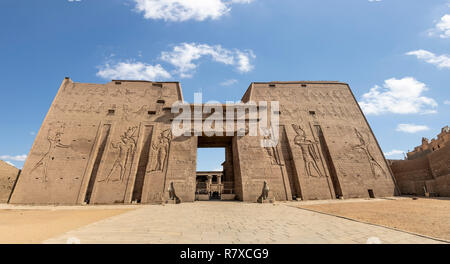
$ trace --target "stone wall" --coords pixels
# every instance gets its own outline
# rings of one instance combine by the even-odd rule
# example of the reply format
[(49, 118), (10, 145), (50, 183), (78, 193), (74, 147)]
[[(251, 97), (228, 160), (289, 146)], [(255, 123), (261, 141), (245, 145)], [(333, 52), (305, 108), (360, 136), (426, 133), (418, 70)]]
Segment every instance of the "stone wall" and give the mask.
[(423, 157), (410, 160), (403, 160), (391, 161), (391, 167), (401, 192), (403, 194), (424, 195), (425, 191), (436, 194), (440, 196), (450, 196), (450, 145), (446, 146), (434, 151)]
[[(141, 81), (114, 81), (104, 84), (75, 83), (67, 77), (63, 82), (54, 100), (38, 134), (23, 168), (23, 173), (11, 198), (11, 203), (40, 204), (76, 204), (89, 203), (98, 204), (131, 203), (133, 199), (145, 202), (164, 199), (163, 195), (168, 180), (176, 180), (175, 186), (184, 185), (190, 168), (195, 174), (195, 138), (182, 139), (178, 138), (172, 141), (170, 130), (170, 107), (175, 101), (182, 100), (181, 88), (177, 82), (158, 83)], [(194, 193), (195, 176), (191, 181)], [(185, 164), (186, 156), (190, 159)], [(140, 185), (136, 187), (136, 179)]]
[(422, 138), (422, 144), (419, 146), (415, 147), (413, 151), (407, 153), (407, 160), (411, 160), (423, 157), (434, 151), (438, 150), (443, 147), (444, 147), (449, 144), (450, 144), (450, 127), (446, 126), (442, 128), (440, 133), (438, 134), (436, 138), (434, 138), (430, 141), (426, 138)]
[[(277, 195), (282, 201), (285, 194), (289, 195), (293, 194), (306, 200), (317, 199), (334, 199), (337, 195), (345, 198), (368, 197), (371, 189), (376, 196), (394, 196), (397, 192), (391, 171), (371, 130), (348, 85), (344, 83), (334, 82), (274, 82), (270, 83), (252, 83), (245, 96), (249, 100), (280, 101), (280, 147), (282, 163), (282, 169), (270, 163), (271, 156), (263, 155), (258, 158), (257, 153), (261, 148), (254, 148), (252, 157), (253, 161), (241, 163), (241, 167), (248, 166), (248, 169), (241, 168), (242, 179), (249, 178), (249, 182), (262, 187), (260, 182), (250, 175), (256, 170), (251, 166), (257, 166), (258, 171), (257, 175), (262, 179), (269, 179), (269, 186), (277, 186), (277, 190), (284, 190), (279, 186), (284, 185), (286, 191)], [(262, 158), (266, 158), (266, 162), (255, 165)]]
[[(170, 128), (175, 114), (171, 113), (172, 103), (183, 100), (179, 82), (113, 81), (106, 84), (76, 83), (67, 78), (63, 82), (35, 140), (10, 202), (22, 204), (70, 204), (157, 203), (168, 200), (167, 186), (173, 181), (177, 196), (184, 202), (194, 201), (197, 149), (200, 136), (173, 136)], [(208, 144), (226, 144), (232, 170), (226, 175), (232, 175), (237, 199), (254, 203), (260, 194), (265, 180), (269, 184), (271, 198), (284, 201), (296, 197), (304, 200), (367, 197), (372, 193), (378, 197), (396, 195), (395, 182), (386, 161), (372, 132), (348, 85), (336, 82), (273, 82), (269, 83), (252, 83), (241, 101), (269, 101), (268, 120), (275, 109), (270, 108), (270, 101), (278, 101), (280, 106), (279, 144), (274, 147), (261, 147), (262, 135), (255, 136), (234, 134), (224, 139), (219, 136), (210, 138)]]
[(0, 161), (0, 203), (7, 203), (16, 180), (20, 172), (20, 170), (13, 166), (1, 160)]

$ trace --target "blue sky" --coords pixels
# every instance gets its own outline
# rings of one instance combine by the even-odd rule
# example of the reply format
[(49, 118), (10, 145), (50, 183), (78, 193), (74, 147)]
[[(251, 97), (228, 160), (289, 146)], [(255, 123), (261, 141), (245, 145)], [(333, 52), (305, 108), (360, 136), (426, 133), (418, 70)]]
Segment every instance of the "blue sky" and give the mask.
[[(1, 0), (0, 5), (0, 77), (1, 101), (0, 158), (21, 167), (63, 78), (68, 75), (76, 82), (106, 83), (113, 78), (124, 78), (180, 81), (185, 99), (192, 103), (194, 92), (202, 91), (204, 100), (239, 100), (252, 81), (297, 80), (336, 80), (349, 83), (367, 115), (370, 124), (385, 153), (406, 151), (419, 144), (422, 136), (432, 138), (449, 122), (450, 98), (450, 0), (425, 1), (421, 0), (227, 0), (83, 0), (79, 1), (57, 0)], [(216, 169), (223, 159), (223, 151), (210, 150), (201, 154), (202, 170)], [(387, 158), (401, 158), (401, 153)]]

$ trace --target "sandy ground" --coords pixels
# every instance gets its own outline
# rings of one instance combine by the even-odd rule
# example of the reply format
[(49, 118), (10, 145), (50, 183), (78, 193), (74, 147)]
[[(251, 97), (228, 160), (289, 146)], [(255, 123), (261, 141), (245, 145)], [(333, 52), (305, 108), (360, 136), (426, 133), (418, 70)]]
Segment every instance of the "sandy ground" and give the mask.
[[(329, 214), (341, 216), (357, 220), (362, 222), (371, 223), (438, 238), (450, 240), (450, 199), (432, 199), (420, 198), (416, 200), (406, 197), (397, 197), (390, 199), (365, 199), (289, 202), (283, 204), (292, 207), (298, 207)], [(0, 204), (0, 243), (40, 243), (45, 240), (100, 220), (127, 212), (141, 207), (132, 205), (110, 206), (22, 206)], [(241, 206), (250, 206), (245, 203)]]
[(51, 209), (47, 210), (37, 209), (0, 209), (0, 244), (11, 243), (39, 243), (46, 239), (94, 222), (129, 211), (130, 209), (69, 209), (61, 210)]
[(390, 200), (385, 200), (370, 202), (341, 202), (321, 204), (299, 204), (295, 206), (303, 208), (325, 213), (349, 218), (364, 222), (371, 223), (434, 237), (450, 240), (450, 200), (446, 199), (432, 199), (420, 198), (416, 200), (410, 198), (406, 199)]

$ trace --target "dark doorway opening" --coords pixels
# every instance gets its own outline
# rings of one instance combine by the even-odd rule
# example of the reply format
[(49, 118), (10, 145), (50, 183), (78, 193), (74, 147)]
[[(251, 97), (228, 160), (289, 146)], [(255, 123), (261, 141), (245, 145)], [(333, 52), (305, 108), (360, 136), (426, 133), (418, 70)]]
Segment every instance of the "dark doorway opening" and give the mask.
[(369, 197), (371, 198), (375, 198), (375, 197), (374, 193), (372, 189), (368, 189)]

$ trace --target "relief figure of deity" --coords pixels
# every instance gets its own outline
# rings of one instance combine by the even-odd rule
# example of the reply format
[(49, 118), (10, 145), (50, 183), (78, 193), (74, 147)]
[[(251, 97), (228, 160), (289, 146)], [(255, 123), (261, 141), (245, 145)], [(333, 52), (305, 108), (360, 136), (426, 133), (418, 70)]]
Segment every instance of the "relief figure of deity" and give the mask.
[[(276, 165), (281, 165), (281, 162), (279, 153), (276, 145), (269, 144), (273, 146), (266, 146), (264, 147), (267, 153), (271, 160), (271, 164)], [(273, 138), (272, 131), (271, 130), (266, 128), (267, 129), (263, 129), (263, 132), (264, 140), (270, 141), (274, 139)]]
[(370, 147), (369, 141), (366, 141), (361, 133), (355, 128), (354, 130), (356, 135), (360, 142), (360, 144), (356, 145), (355, 145), (351, 148), (362, 150), (366, 157), (369, 163), (371, 171), (374, 177), (377, 178), (381, 176), (386, 176), (387, 178), (387, 175), (384, 170), (379, 163), (378, 163), (369, 150), (369, 145)]
[[(136, 138), (135, 134), (137, 130), (137, 127), (130, 127), (124, 134), (120, 136), (121, 140), (117, 142), (111, 142), (111, 146), (118, 151), (116, 158), (111, 169), (105, 178), (99, 180), (100, 183), (102, 181), (109, 182), (110, 180), (115, 181), (123, 181), (125, 178), (127, 170), (130, 174), (133, 159), (136, 148)], [(118, 177), (111, 179), (113, 174), (117, 172), (118, 170)]]
[(292, 124), (292, 126), (297, 135), (296, 135), (294, 139), (294, 143), (300, 147), (302, 152), (303, 159), (305, 164), (305, 169), (308, 176), (313, 177), (322, 177), (323, 175), (318, 165), (321, 159), (317, 151), (318, 146), (319, 142), (314, 139), (308, 139), (304, 130), (298, 125)]
[(166, 129), (160, 133), (157, 143), (152, 144), (152, 148), (155, 152), (156, 153), (151, 171), (163, 171), (165, 168), (166, 161), (169, 153), (169, 149), (170, 143), (172, 139), (172, 134), (170, 129)]

